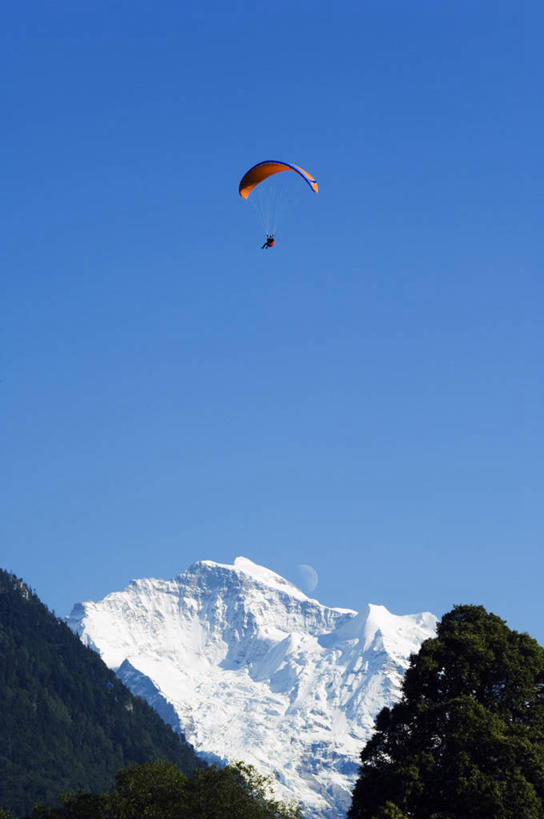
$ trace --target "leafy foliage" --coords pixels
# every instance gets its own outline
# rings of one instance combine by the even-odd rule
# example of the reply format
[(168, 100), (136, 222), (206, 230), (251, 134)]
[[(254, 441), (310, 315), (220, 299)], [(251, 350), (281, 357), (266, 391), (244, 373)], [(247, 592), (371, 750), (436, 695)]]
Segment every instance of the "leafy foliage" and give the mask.
[(302, 814), (297, 806), (276, 801), (272, 797), (272, 781), (267, 777), (262, 776), (250, 765), (236, 763), (221, 769), (210, 767), (204, 770), (195, 770), (188, 779), (174, 764), (163, 761), (157, 761), (147, 764), (129, 767), (118, 774), (113, 792), (99, 796), (81, 794), (63, 797), (63, 807), (46, 810), (36, 807), (30, 819), (140, 819), (144, 816), (153, 819), (235, 819), (301, 819)]
[(16, 576), (0, 570), (0, 805), (18, 814), (30, 811), (34, 803), (53, 804), (62, 792), (86, 789), (97, 792), (112, 786), (116, 773), (127, 765), (163, 758), (171, 761), (187, 773), (204, 765), (185, 742), (140, 698), (135, 698), (105, 665), (96, 653), (82, 645), (81, 641), (39, 601), (38, 597)]
[(543, 816), (544, 781), (544, 650), (531, 636), (510, 630), (500, 618), (476, 606), (458, 606), (444, 617), (438, 627), (436, 639), (427, 640), (412, 658), (403, 683), (403, 697), (396, 706), (381, 710), (376, 722), (376, 731), (361, 755), (362, 764), (349, 815), (350, 819), (417, 817), (421, 819), (464, 819), (468, 817), (518, 819), (536, 819)]

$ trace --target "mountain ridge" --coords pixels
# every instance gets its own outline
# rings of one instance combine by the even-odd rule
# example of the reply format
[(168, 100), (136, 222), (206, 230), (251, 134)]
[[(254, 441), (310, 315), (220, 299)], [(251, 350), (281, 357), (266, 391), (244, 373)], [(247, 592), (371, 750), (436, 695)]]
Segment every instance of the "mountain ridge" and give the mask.
[(199, 560), (171, 580), (146, 578), (131, 581), (124, 590), (107, 595), (102, 601), (76, 604), (67, 622), (85, 643), (94, 648), (132, 691), (147, 699), (176, 730), (182, 730), (198, 752), (208, 759), (243, 759), (268, 774), (279, 770), (278, 791), (281, 798), (299, 798), (309, 816), (341, 817), (346, 811), (358, 767), (358, 754), (371, 734), (376, 713), (399, 698), (401, 677), (410, 656), (426, 638), (434, 635), (436, 620), (433, 614), (393, 615), (384, 607), (370, 604), (360, 612), (323, 605), (274, 572), (240, 556), (231, 565)]

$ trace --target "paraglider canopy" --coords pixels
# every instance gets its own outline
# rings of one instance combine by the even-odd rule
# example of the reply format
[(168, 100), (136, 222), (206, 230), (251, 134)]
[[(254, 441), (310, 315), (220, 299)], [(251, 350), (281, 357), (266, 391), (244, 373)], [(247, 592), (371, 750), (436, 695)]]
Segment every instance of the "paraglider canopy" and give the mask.
[(318, 191), (318, 186), (317, 182), (313, 176), (303, 169), (296, 165), (280, 161), (266, 160), (255, 165), (246, 172), (239, 184), (239, 192), (241, 197), (247, 199), (253, 189), (263, 181), (274, 174), (284, 171), (293, 171), (300, 175), (307, 183), (316, 194)]

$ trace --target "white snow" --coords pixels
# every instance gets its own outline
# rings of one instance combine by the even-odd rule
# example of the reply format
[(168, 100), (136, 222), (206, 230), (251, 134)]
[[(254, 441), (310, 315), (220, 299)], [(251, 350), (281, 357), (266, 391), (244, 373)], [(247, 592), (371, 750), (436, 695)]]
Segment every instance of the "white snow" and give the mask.
[(104, 659), (133, 691), (148, 700), (171, 725), (182, 731), (198, 752), (212, 760), (246, 760), (265, 773), (279, 772), (278, 794), (282, 798), (296, 798), (302, 802), (306, 816), (334, 819), (345, 815), (358, 768), (359, 753), (371, 734), (377, 711), (399, 699), (401, 679), (411, 653), (417, 652), (422, 641), (435, 634), (436, 618), (430, 613), (399, 616), (378, 605), (369, 605), (360, 612), (324, 606), (275, 573), (240, 556), (230, 565), (201, 560), (172, 580), (146, 579), (132, 581), (125, 590), (107, 595), (102, 601), (77, 604), (68, 619), (69, 626)]

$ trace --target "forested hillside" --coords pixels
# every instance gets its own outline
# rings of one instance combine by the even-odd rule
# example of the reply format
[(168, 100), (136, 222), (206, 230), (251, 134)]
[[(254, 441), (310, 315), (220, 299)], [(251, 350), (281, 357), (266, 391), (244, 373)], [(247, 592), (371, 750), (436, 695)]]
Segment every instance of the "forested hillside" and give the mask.
[(113, 786), (117, 772), (128, 765), (147, 762), (159, 758), (173, 762), (186, 773), (204, 765), (185, 742), (141, 699), (133, 696), (93, 651), (85, 647), (75, 635), (45, 607), (33, 592), (13, 574), (0, 570), (0, 807), (9, 809), (19, 815), (29, 812), (36, 801), (52, 806), (61, 793), (88, 790), (102, 792)]

